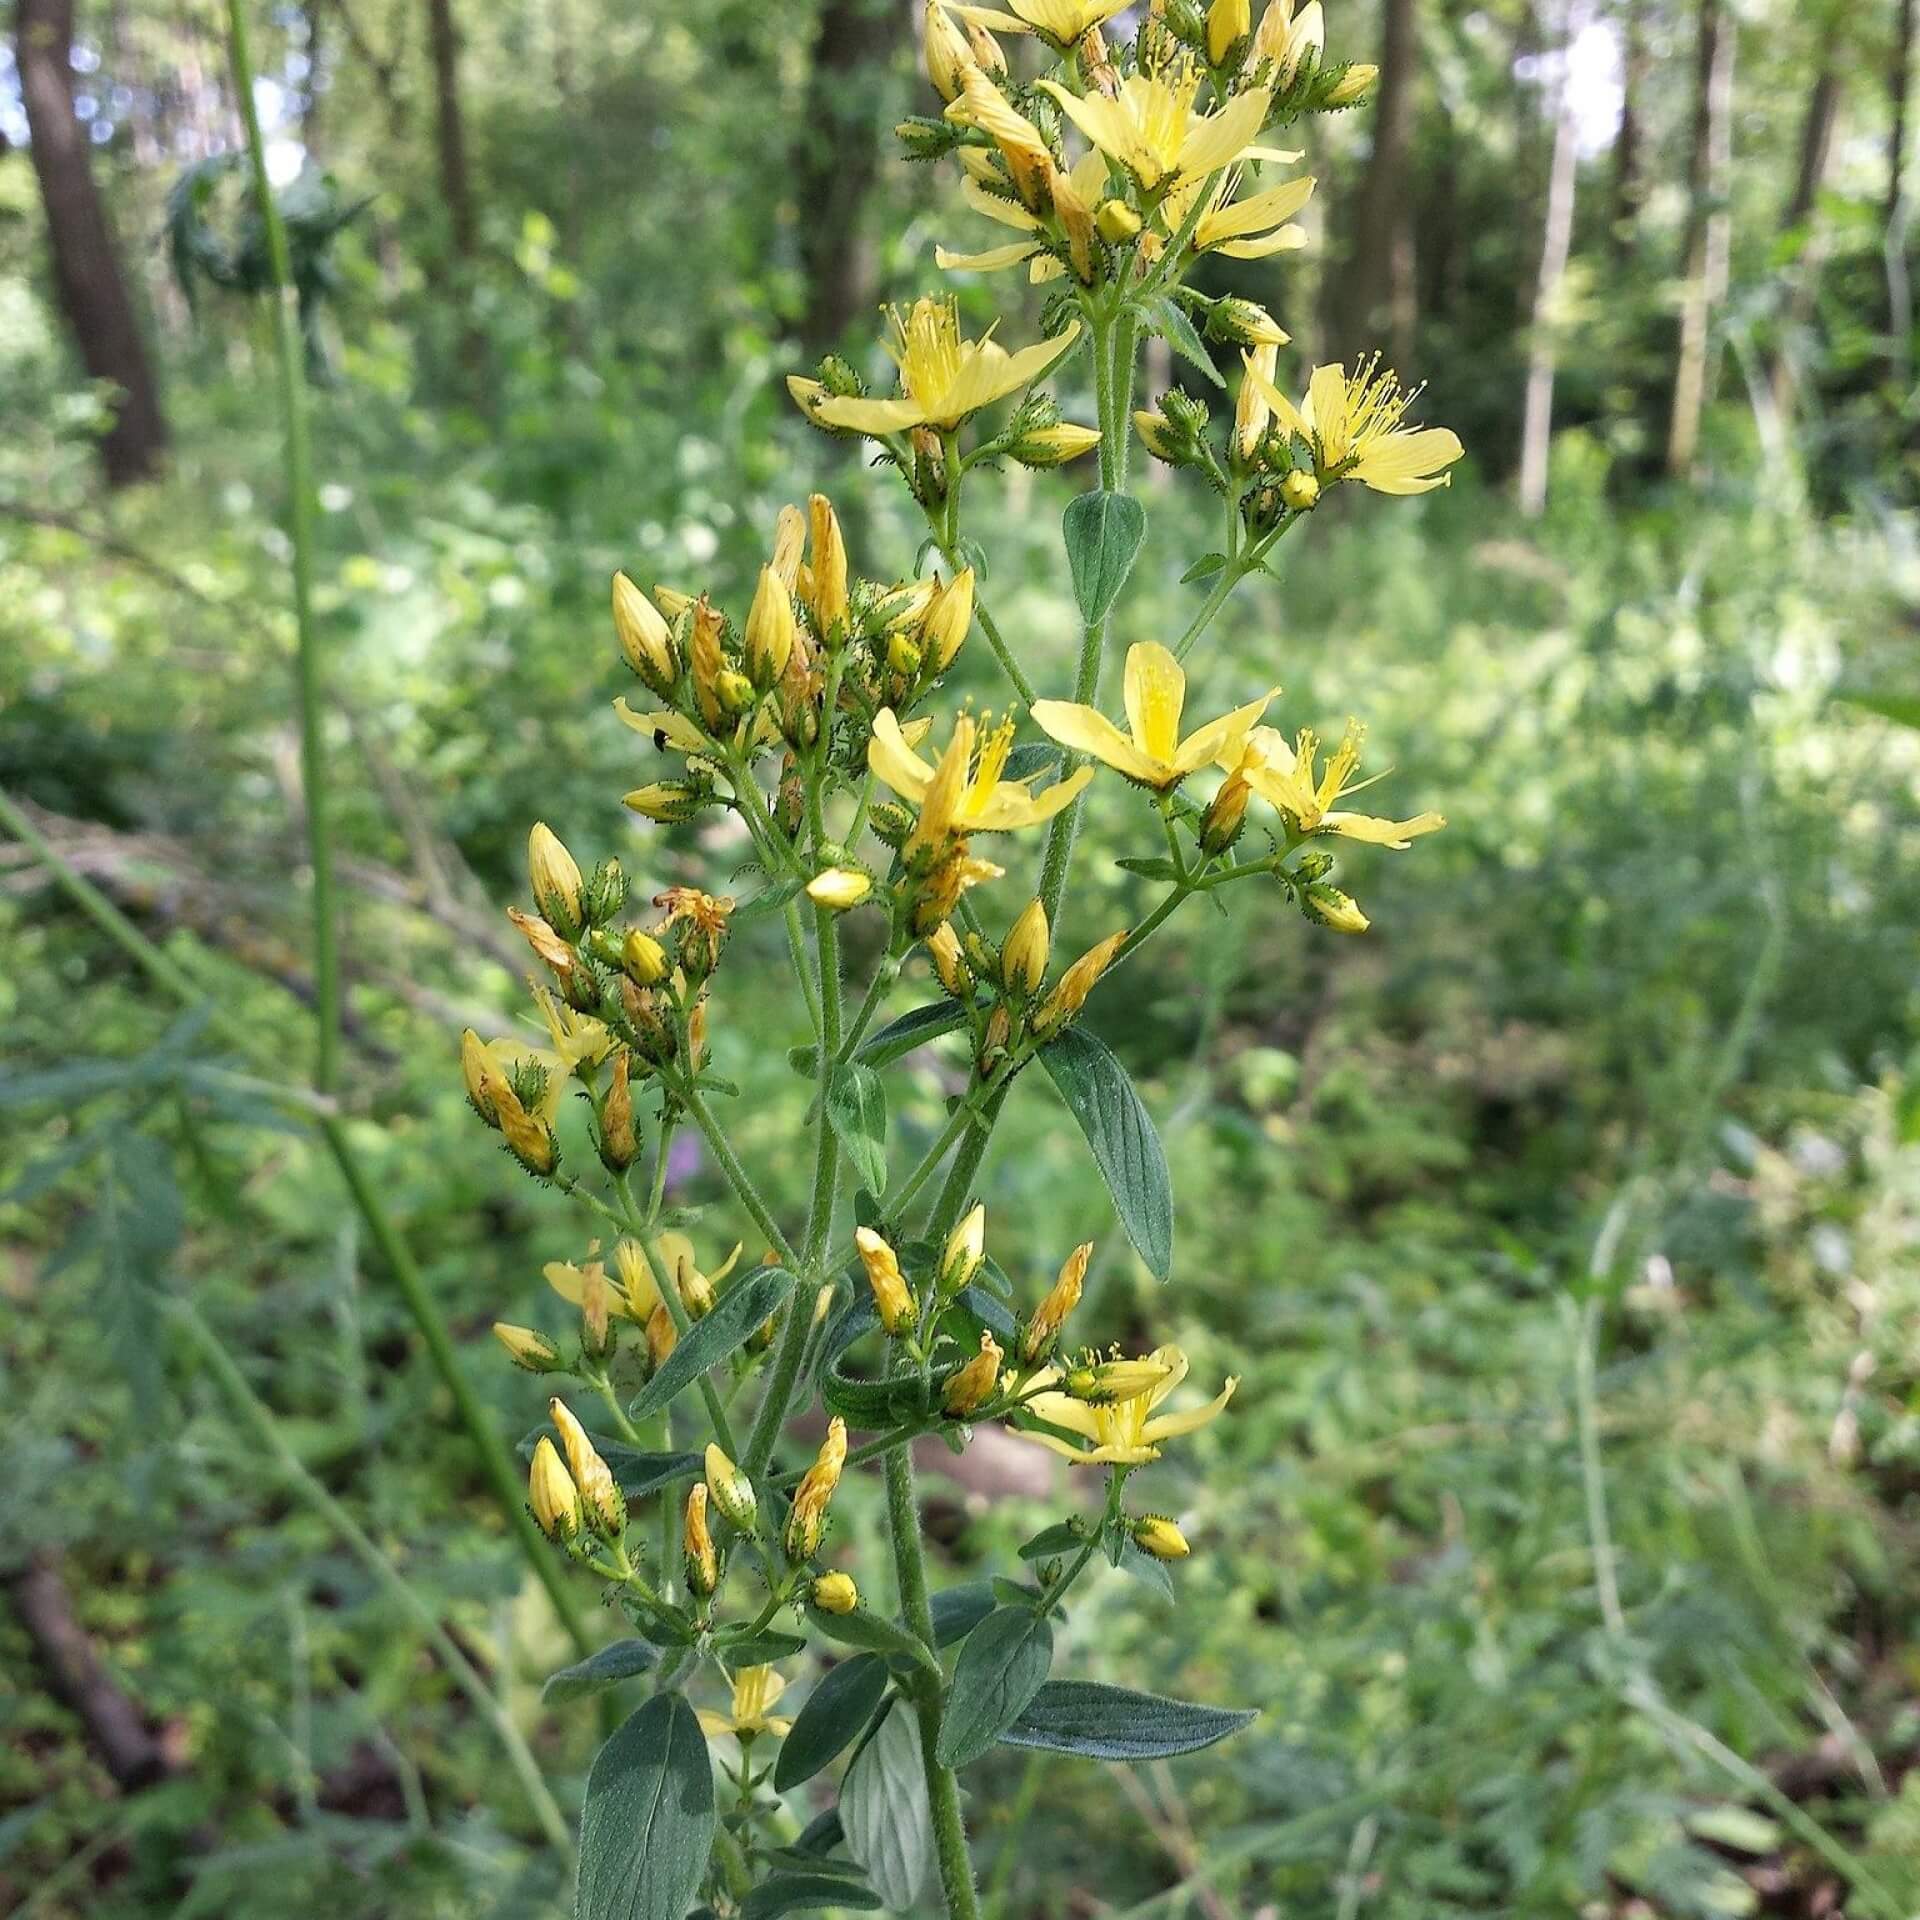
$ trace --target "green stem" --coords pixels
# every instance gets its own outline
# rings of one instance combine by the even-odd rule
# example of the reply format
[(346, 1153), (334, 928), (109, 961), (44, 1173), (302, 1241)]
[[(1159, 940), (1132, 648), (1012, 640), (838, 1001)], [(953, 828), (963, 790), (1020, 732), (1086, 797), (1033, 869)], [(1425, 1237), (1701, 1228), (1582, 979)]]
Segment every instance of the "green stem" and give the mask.
[(798, 1259), (792, 1246), (778, 1226), (698, 1088), (690, 1081), (672, 1084), (672, 1091), (694, 1120), (737, 1198), (771, 1245), (785, 1262), (792, 1266)]
[(821, 1008), (815, 1174), (803, 1255), (805, 1272), (814, 1276), (831, 1230), (837, 1192), (839, 1163), (839, 1139), (828, 1117), (827, 1104), (833, 1071), (838, 1063), (842, 1037), (842, 1003), (836, 913), (824, 906), (814, 907)]
[(776, 1445), (795, 1391), (812, 1324), (813, 1301), (802, 1287), (791, 1298), (768, 1385), (750, 1433), (741, 1467), (756, 1484)]
[(860, 1041), (899, 974), (901, 963), (890, 955), (878, 966), (862, 1000), (843, 1036), (839, 1056), (843, 1061), (852, 1059)]
[[(409, 1250), (386, 1213), (338, 1118), (320, 1121), (328, 1147), (448, 1391), (521, 1552), (551, 1598), (571, 1640), (583, 1657), (595, 1647), (576, 1595), (527, 1512), (523, 1481), (493, 1423), (487, 1418), (460, 1365), (444, 1321)], [(9, 795), (0, 790), (0, 825), (33, 851), (57, 883), (94, 924), (162, 986), (189, 1007), (209, 1004), (204, 988), (153, 942), (111, 901), (57, 852)], [(255, 1052), (260, 1037), (236, 1016), (214, 1003), (208, 1016), (211, 1030), (243, 1055)]]
[(514, 1723), (485, 1682), (411, 1585), (340, 1503), (309, 1472), (283, 1438), (271, 1412), (253, 1392), (230, 1353), (187, 1301), (175, 1297), (165, 1302), (166, 1310), (188, 1334), (234, 1413), (301, 1500), (329, 1525), (379, 1586), (414, 1620), (457, 1686), (497, 1735), (547, 1842), (564, 1854), (572, 1852), (569, 1827), (545, 1786), (537, 1764)]
[(271, 284), (278, 383), (283, 421), (291, 564), (297, 646), (297, 683), (306, 838), (312, 875), (313, 938), (317, 1032), (314, 1086), (322, 1093), (332, 1093), (338, 1081), (342, 1003), (330, 822), (331, 806), (322, 730), (323, 695), (320, 647), (313, 620), (312, 589), (316, 507), (308, 403), (290, 252), (281, 213), (271, 187), (255, 95), (244, 0), (229, 0), (228, 15), (232, 76), (249, 148), (256, 203), (264, 234)]

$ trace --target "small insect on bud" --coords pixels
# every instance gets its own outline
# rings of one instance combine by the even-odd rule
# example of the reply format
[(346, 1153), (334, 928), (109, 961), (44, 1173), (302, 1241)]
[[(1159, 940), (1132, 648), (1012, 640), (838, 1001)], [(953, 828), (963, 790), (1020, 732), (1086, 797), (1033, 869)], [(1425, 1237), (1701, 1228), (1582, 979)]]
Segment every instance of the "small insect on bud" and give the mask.
[(979, 1353), (967, 1361), (948, 1381), (943, 1403), (946, 1413), (963, 1419), (991, 1399), (998, 1385), (1003, 1353), (990, 1331), (982, 1331)]
[(754, 1532), (758, 1517), (757, 1503), (751, 1479), (716, 1445), (709, 1442), (704, 1453), (705, 1479), (715, 1506), (733, 1526), (744, 1532)]
[(645, 988), (655, 986), (667, 978), (670, 968), (666, 950), (660, 941), (650, 934), (636, 928), (628, 931), (621, 946), (620, 963), (625, 976), (638, 987)]
[(852, 1613), (859, 1604), (859, 1592), (853, 1578), (840, 1570), (819, 1575), (812, 1583), (809, 1590), (811, 1601), (816, 1608), (831, 1615), (842, 1616)]
[(795, 624), (790, 591), (770, 565), (761, 568), (758, 585), (747, 619), (745, 631), (745, 653), (752, 685), (763, 692), (777, 683), (785, 669), (794, 644)]
[(669, 1310), (663, 1301), (654, 1306), (647, 1319), (644, 1330), (650, 1372), (655, 1374), (673, 1352), (678, 1340), (677, 1330)]
[(972, 622), (975, 585), (975, 571), (969, 567), (962, 570), (937, 590), (927, 607), (921, 632), (924, 650), (932, 659), (935, 671), (944, 672), (953, 662), (966, 638)]
[(1085, 455), (1099, 444), (1101, 437), (1099, 430), (1070, 422), (1062, 421), (1019, 436), (1007, 449), (1012, 458), (1029, 468), (1046, 469), (1068, 463)]
[(860, 904), (871, 892), (873, 883), (870, 875), (857, 869), (843, 868), (829, 868), (816, 875), (806, 886), (808, 897), (818, 905), (837, 912), (848, 910)]
[(1142, 225), (1141, 215), (1123, 200), (1111, 198), (1101, 202), (1095, 213), (1095, 226), (1101, 237), (1110, 245), (1120, 245), (1138, 235)]
[(1206, 39), (1208, 59), (1216, 68), (1228, 64), (1229, 56), (1247, 40), (1251, 32), (1250, 0), (1213, 0), (1207, 15)]
[(1003, 942), (1001, 954), (1001, 972), (1003, 983), (1009, 990), (1029, 997), (1038, 992), (1044, 982), (1050, 954), (1050, 929), (1043, 903), (1036, 897), (1019, 915)]
[(1211, 801), (1201, 822), (1199, 838), (1202, 852), (1211, 858), (1229, 850), (1237, 840), (1243, 828), (1251, 793), (1250, 785), (1244, 773), (1236, 769), (1228, 777)]
[(539, 910), (551, 927), (565, 940), (576, 940), (585, 927), (584, 886), (580, 869), (562, 842), (544, 823), (536, 823), (529, 836), (529, 867), (532, 892)]
[(1187, 1558), (1191, 1551), (1189, 1544), (1177, 1525), (1167, 1516), (1149, 1515), (1134, 1521), (1131, 1528), (1131, 1537), (1135, 1545), (1157, 1560), (1172, 1561)]
[(1320, 482), (1314, 474), (1303, 469), (1296, 469), (1286, 474), (1280, 483), (1281, 497), (1288, 508), (1296, 513), (1310, 510), (1316, 505), (1321, 493)]
[(609, 1087), (601, 1105), (598, 1148), (602, 1162), (611, 1172), (620, 1173), (633, 1164), (639, 1153), (639, 1145), (630, 1090), (631, 1054), (624, 1047), (614, 1054)]
[(950, 922), (942, 921), (928, 938), (927, 946), (936, 975), (945, 991), (956, 999), (971, 1000), (975, 987), (975, 977), (965, 958), (958, 938)]
[(891, 1336), (910, 1330), (915, 1316), (915, 1300), (901, 1272), (895, 1252), (883, 1237), (868, 1227), (856, 1229), (856, 1247), (868, 1279), (883, 1328)]
[(955, 1227), (949, 1236), (943, 1253), (937, 1284), (942, 1297), (951, 1298), (970, 1284), (979, 1271), (984, 1261), (985, 1207), (977, 1203)]
[(831, 502), (825, 495), (815, 494), (809, 497), (810, 551), (809, 605), (818, 635), (831, 646), (844, 626), (849, 608), (849, 564), (843, 532)]
[(1343, 108), (1364, 99), (1372, 90), (1379, 75), (1379, 67), (1368, 63), (1356, 63), (1349, 66), (1326, 96), (1324, 105), (1329, 108)]
[(537, 1525), (551, 1541), (568, 1541), (581, 1530), (583, 1514), (580, 1494), (551, 1440), (543, 1435), (535, 1447), (529, 1474), (529, 1504)]
[(495, 1322), (491, 1330), (515, 1365), (529, 1372), (540, 1374), (563, 1370), (560, 1354), (551, 1341), (536, 1331), (509, 1323)]
[(1038, 1038), (1050, 1037), (1079, 1013), (1093, 989), (1122, 948), (1128, 936), (1125, 929), (1111, 935), (1081, 956), (1061, 977), (1033, 1021), (1033, 1029)]
[(1303, 912), (1312, 919), (1342, 934), (1358, 934), (1367, 931), (1371, 921), (1349, 894), (1325, 882), (1314, 882), (1301, 890), (1300, 899)]
[(1087, 1268), (1093, 1249), (1092, 1243), (1083, 1243), (1068, 1256), (1051, 1288), (1025, 1329), (1020, 1348), (1021, 1362), (1030, 1365), (1045, 1358), (1052, 1350), (1066, 1321), (1080, 1300)]
[(826, 1513), (842, 1474), (847, 1450), (845, 1421), (837, 1415), (831, 1419), (819, 1451), (796, 1490), (784, 1537), (784, 1547), (790, 1560), (803, 1563), (818, 1552), (824, 1532)]
[(612, 605), (616, 632), (624, 658), (634, 673), (654, 692), (664, 695), (670, 692), (678, 676), (679, 664), (669, 621), (624, 572), (617, 572), (613, 578)]
[(719, 1560), (711, 1535), (707, 1517), (709, 1490), (705, 1482), (696, 1482), (689, 1493), (684, 1511), (683, 1534), (686, 1577), (689, 1590), (703, 1599), (711, 1596), (719, 1585)]
[(559, 1397), (549, 1401), (549, 1415), (561, 1437), (569, 1469), (592, 1523), (610, 1539), (617, 1538), (626, 1525), (627, 1513), (625, 1499), (589, 1435)]

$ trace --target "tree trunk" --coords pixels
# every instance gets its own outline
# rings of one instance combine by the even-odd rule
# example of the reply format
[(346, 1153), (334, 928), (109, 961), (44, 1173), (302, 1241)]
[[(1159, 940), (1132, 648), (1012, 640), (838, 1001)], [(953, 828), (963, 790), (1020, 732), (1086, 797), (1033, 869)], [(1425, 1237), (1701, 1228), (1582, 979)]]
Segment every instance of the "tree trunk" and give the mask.
[(1616, 258), (1625, 258), (1636, 249), (1638, 223), (1645, 197), (1642, 109), (1652, 64), (1646, 37), (1645, 0), (1627, 0), (1622, 20), (1623, 84), (1621, 117), (1613, 154), (1612, 209), (1609, 235)]
[(1816, 73), (1804, 118), (1794, 185), (1783, 212), (1782, 229), (1787, 236), (1806, 228), (1797, 257), (1786, 267), (1787, 287), (1781, 309), (1767, 381), (1775, 412), (1784, 420), (1794, 399), (1795, 377), (1793, 354), (1795, 340), (1809, 324), (1828, 242), (1826, 230), (1816, 217), (1816, 208), (1831, 153), (1842, 91), (1838, 65), (1830, 56)]
[(1569, 6), (1562, 18), (1562, 55), (1547, 97), (1554, 136), (1545, 203), (1542, 245), (1530, 320), (1528, 369), (1525, 387), (1518, 492), (1519, 508), (1528, 519), (1538, 517), (1546, 505), (1557, 349), (1553, 330), (1555, 301), (1570, 253), (1577, 180), (1576, 120), (1573, 110), (1569, 66), (1571, 47), (1580, 23), (1578, 9)]
[(1680, 334), (1672, 399), (1666, 469), (1681, 478), (1693, 471), (1709, 384), (1712, 319), (1726, 294), (1730, 255), (1730, 218), (1727, 201), (1731, 167), (1731, 136), (1735, 22), (1720, 0), (1700, 0), (1696, 68), (1696, 97), (1688, 177), (1692, 206), (1688, 222)]
[(873, 296), (874, 265), (860, 215), (879, 170), (886, 70), (899, 35), (903, 10), (891, 0), (825, 0), (817, 19), (806, 107), (791, 161), (800, 214), (799, 249), (806, 285), (806, 305), (799, 324), (802, 340), (816, 353), (832, 347)]
[(1417, 312), (1413, 232), (1409, 215), (1408, 170), (1415, 120), (1418, 48), (1416, 0), (1384, 0), (1379, 87), (1374, 105), (1373, 144), (1355, 203), (1345, 271), (1338, 286), (1333, 345), (1338, 352), (1351, 353), (1366, 345), (1386, 309), (1393, 351), (1403, 366), (1409, 362)]
[(169, 439), (152, 365), (91, 169), (88, 137), (74, 112), (72, 78), (73, 0), (16, 0), (15, 53), (34, 166), (44, 206), (56, 297), (88, 375), (118, 388), (112, 425), (99, 445), (108, 486), (129, 486), (155, 473)]
[(427, 0), (429, 45), (433, 71), (436, 108), (436, 158), (441, 195), (447, 213), (454, 254), (462, 261), (470, 260), (477, 248), (477, 227), (458, 77), (460, 38), (453, 16), (452, 0)]
[(1890, 115), (1887, 174), (1886, 216), (1889, 227), (1895, 225), (1904, 191), (1904, 167), (1910, 92), (1910, 79), (1915, 31), (1915, 0), (1899, 0), (1888, 83)]

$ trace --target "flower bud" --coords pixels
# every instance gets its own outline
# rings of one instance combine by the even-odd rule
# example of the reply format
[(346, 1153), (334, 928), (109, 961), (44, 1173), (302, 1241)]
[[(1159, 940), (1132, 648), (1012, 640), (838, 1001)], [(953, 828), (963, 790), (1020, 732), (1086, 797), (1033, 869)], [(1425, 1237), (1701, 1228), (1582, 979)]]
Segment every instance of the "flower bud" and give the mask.
[(1007, 1005), (1003, 1002), (994, 1007), (981, 1040), (976, 1062), (978, 1073), (982, 1079), (988, 1078), (1004, 1061), (1009, 1051), (1011, 1039), (1011, 1019)]
[(601, 1262), (592, 1262), (582, 1271), (580, 1301), (583, 1352), (589, 1360), (598, 1362), (610, 1359), (618, 1342), (612, 1326), (613, 1296)]
[(550, 1126), (538, 1114), (530, 1114), (508, 1087), (503, 1086), (496, 1097), (498, 1123), (508, 1147), (526, 1170), (537, 1177), (546, 1178), (556, 1169), (560, 1158), (558, 1144)]
[(926, 0), (923, 24), (923, 48), (928, 78), (943, 100), (952, 101), (961, 92), (966, 70), (975, 62), (966, 37), (954, 23), (939, 0)]
[(826, 1513), (841, 1476), (847, 1452), (845, 1420), (834, 1415), (814, 1461), (797, 1487), (784, 1536), (784, 1547), (790, 1560), (802, 1563), (817, 1554), (823, 1536)]
[(1191, 448), (1163, 412), (1142, 409), (1133, 414), (1134, 425), (1142, 441), (1153, 456), (1171, 465), (1179, 466), (1190, 463), (1192, 457)]
[(495, 1322), (491, 1330), (516, 1366), (536, 1374), (565, 1370), (558, 1351), (546, 1337), (534, 1330), (509, 1323)]
[(496, 1102), (498, 1092), (507, 1088), (506, 1078), (485, 1045), (471, 1027), (463, 1030), (461, 1041), (461, 1070), (467, 1098), (474, 1110), (488, 1126), (498, 1128), (499, 1124)]
[(1007, 449), (1011, 457), (1030, 468), (1043, 469), (1062, 465), (1082, 456), (1098, 445), (1101, 438), (1099, 430), (1070, 422), (1063, 421), (1022, 434)]
[(617, 859), (608, 858), (599, 863), (586, 885), (584, 896), (585, 916), (590, 926), (602, 927), (617, 914), (625, 901), (628, 889), (625, 875)]
[(1207, 15), (1206, 40), (1208, 60), (1216, 67), (1224, 66), (1235, 49), (1243, 44), (1251, 33), (1250, 0), (1213, 0)]
[(714, 1504), (729, 1522), (739, 1530), (750, 1533), (756, 1529), (758, 1515), (757, 1503), (751, 1479), (715, 1444), (708, 1443), (704, 1456), (705, 1479)]
[(769, 567), (778, 583), (791, 594), (795, 590), (800, 571), (807, 533), (807, 519), (799, 508), (789, 503), (781, 508), (777, 517), (773, 549)]
[(1226, 296), (1216, 301), (1208, 313), (1207, 336), (1242, 348), (1287, 345), (1291, 337), (1264, 307), (1253, 301), (1234, 296)]
[(1190, 1546), (1178, 1526), (1166, 1516), (1149, 1515), (1134, 1521), (1131, 1530), (1131, 1537), (1135, 1545), (1156, 1559), (1166, 1561), (1182, 1560), (1190, 1554)]
[(1281, 497), (1288, 508), (1296, 513), (1312, 510), (1320, 496), (1321, 488), (1319, 480), (1311, 471), (1296, 469), (1286, 474), (1280, 483)]
[(1295, 14), (1293, 8), (1269, 3), (1256, 33), (1247, 65), (1256, 70), (1263, 59), (1273, 61), (1271, 84), (1278, 90), (1291, 88), (1309, 51), (1317, 59), (1324, 45), (1324, 22), (1322, 6), (1315, 0)]
[(965, 958), (958, 938), (950, 922), (942, 921), (927, 939), (928, 952), (942, 988), (955, 999), (971, 1000), (975, 987), (975, 977)]
[(585, 928), (584, 888), (580, 869), (562, 842), (544, 823), (536, 823), (529, 836), (529, 863), (531, 886), (535, 901), (546, 921), (565, 940), (575, 940)]
[(529, 1504), (536, 1522), (549, 1540), (564, 1541), (579, 1533), (582, 1523), (582, 1506), (579, 1493), (551, 1440), (543, 1435), (536, 1445), (529, 1472)]
[(990, 78), (998, 79), (1007, 73), (1007, 63), (1004, 51), (995, 37), (979, 19), (968, 17), (963, 22), (973, 62)]
[(1140, 215), (1124, 201), (1117, 198), (1110, 198), (1101, 203), (1095, 213), (1095, 225), (1102, 238), (1110, 245), (1120, 245), (1136, 236), (1140, 231), (1142, 224)]
[(716, 1294), (711, 1279), (689, 1259), (681, 1262), (676, 1275), (677, 1290), (691, 1320), (696, 1322), (705, 1318), (712, 1312), (716, 1302)]
[(1302, 909), (1308, 916), (1335, 931), (1346, 934), (1360, 934), (1368, 929), (1370, 921), (1351, 896), (1326, 882), (1315, 882), (1305, 887), (1300, 894)]
[(1328, 108), (1342, 108), (1364, 99), (1371, 91), (1379, 75), (1379, 67), (1368, 63), (1356, 63), (1349, 66), (1327, 95), (1323, 104)]
[(666, 978), (670, 970), (667, 953), (661, 942), (651, 934), (636, 928), (628, 931), (622, 944), (620, 962), (624, 975), (637, 986), (644, 988), (656, 985)]
[(716, 678), (716, 695), (722, 712), (731, 717), (738, 717), (752, 706), (754, 698), (754, 686), (748, 676), (730, 668), (724, 668)]
[(972, 620), (975, 583), (975, 571), (969, 567), (962, 570), (937, 590), (928, 606), (920, 633), (924, 648), (932, 657), (936, 671), (945, 671), (957, 655), (968, 633)]
[(858, 1589), (853, 1579), (844, 1572), (833, 1571), (818, 1576), (810, 1585), (810, 1598), (816, 1608), (831, 1615), (842, 1616), (852, 1613), (859, 1604)]
[(948, 1381), (943, 1401), (945, 1412), (956, 1417), (965, 1417), (990, 1400), (997, 1388), (1003, 1353), (990, 1331), (982, 1330), (979, 1353), (965, 1363)]
[(1250, 785), (1244, 773), (1237, 769), (1228, 776), (1210, 803), (1202, 819), (1199, 837), (1202, 852), (1210, 858), (1230, 850), (1242, 831), (1251, 793)]
[(654, 1306), (647, 1319), (644, 1330), (650, 1373), (656, 1373), (675, 1349), (678, 1339), (677, 1329), (670, 1312), (662, 1300)]
[(830, 500), (823, 494), (813, 494), (809, 500), (811, 557), (809, 606), (820, 638), (830, 641), (846, 620), (849, 604), (849, 566), (843, 532)]
[(688, 780), (651, 781), (622, 795), (622, 802), (630, 811), (662, 824), (679, 824), (691, 819), (713, 798), (705, 783)]
[(561, 1437), (571, 1475), (594, 1525), (610, 1539), (617, 1538), (627, 1523), (626, 1503), (608, 1467), (585, 1430), (558, 1396), (549, 1401), (549, 1414)]
[(623, 571), (614, 574), (612, 604), (616, 632), (624, 658), (634, 673), (653, 691), (663, 695), (669, 693), (678, 677), (678, 659), (669, 621)]
[(1080, 1300), (1086, 1271), (1093, 1251), (1093, 1243), (1083, 1243), (1068, 1256), (1051, 1288), (1025, 1329), (1020, 1348), (1021, 1363), (1030, 1365), (1046, 1357), (1054, 1347), (1064, 1324)]
[(1084, 953), (1061, 977), (1033, 1021), (1033, 1031), (1041, 1038), (1050, 1037), (1080, 1012), (1092, 990), (1122, 948), (1128, 936), (1126, 930), (1119, 930)]
[(1043, 903), (1035, 897), (1018, 917), (1002, 945), (1001, 976), (1006, 989), (1029, 997), (1038, 992), (1045, 979), (1050, 953), (1050, 931)]
[(795, 623), (790, 592), (771, 566), (763, 566), (745, 627), (745, 654), (753, 686), (763, 692), (773, 686), (783, 674), (794, 643)]
[(603, 1163), (611, 1172), (620, 1173), (633, 1164), (640, 1151), (630, 1091), (631, 1054), (623, 1048), (614, 1054), (610, 1084), (600, 1110), (599, 1151)]
[(894, 1251), (884, 1238), (870, 1228), (862, 1227), (856, 1230), (856, 1246), (868, 1279), (883, 1328), (891, 1336), (910, 1330), (915, 1316), (915, 1302), (902, 1274)]
[(815, 876), (806, 887), (807, 894), (816, 904), (834, 911), (845, 911), (861, 903), (872, 890), (872, 877), (862, 870), (846, 868), (828, 868)]
[(709, 1490), (705, 1482), (696, 1482), (689, 1492), (684, 1512), (683, 1535), (686, 1578), (689, 1589), (700, 1598), (710, 1597), (719, 1585), (719, 1561), (709, 1528), (707, 1515)]
[(952, 1298), (970, 1284), (983, 1264), (985, 1215), (984, 1204), (976, 1204), (955, 1227), (949, 1236), (942, 1256), (937, 1285), (942, 1297)]
[(724, 717), (719, 688), (721, 676), (727, 671), (721, 640), (724, 619), (703, 594), (693, 605), (690, 613), (691, 633), (691, 674), (696, 701), (701, 717), (710, 730), (718, 729)]
[(918, 678), (924, 659), (922, 650), (918, 643), (904, 632), (895, 631), (889, 638), (887, 644), (887, 664), (894, 674), (910, 683)]

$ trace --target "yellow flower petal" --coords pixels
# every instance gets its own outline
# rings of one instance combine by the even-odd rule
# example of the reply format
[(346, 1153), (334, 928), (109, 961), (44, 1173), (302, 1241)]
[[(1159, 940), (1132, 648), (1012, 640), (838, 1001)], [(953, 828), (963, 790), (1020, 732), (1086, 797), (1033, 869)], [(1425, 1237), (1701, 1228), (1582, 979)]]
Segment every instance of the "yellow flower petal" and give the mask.
[(994, 272), (1017, 265), (1033, 257), (1041, 250), (1037, 242), (1017, 242), (1005, 246), (972, 254), (955, 253), (942, 246), (935, 246), (936, 265), (946, 271)]
[(1052, 738), (1073, 752), (1088, 754), (1130, 777), (1149, 785), (1160, 785), (1165, 769), (1099, 711), (1091, 707), (1058, 700), (1036, 701), (1031, 710), (1035, 723)]
[(1170, 650), (1155, 642), (1145, 642), (1129, 647), (1124, 674), (1124, 702), (1135, 744), (1163, 769), (1169, 765), (1177, 748), (1185, 694), (1185, 674)]

